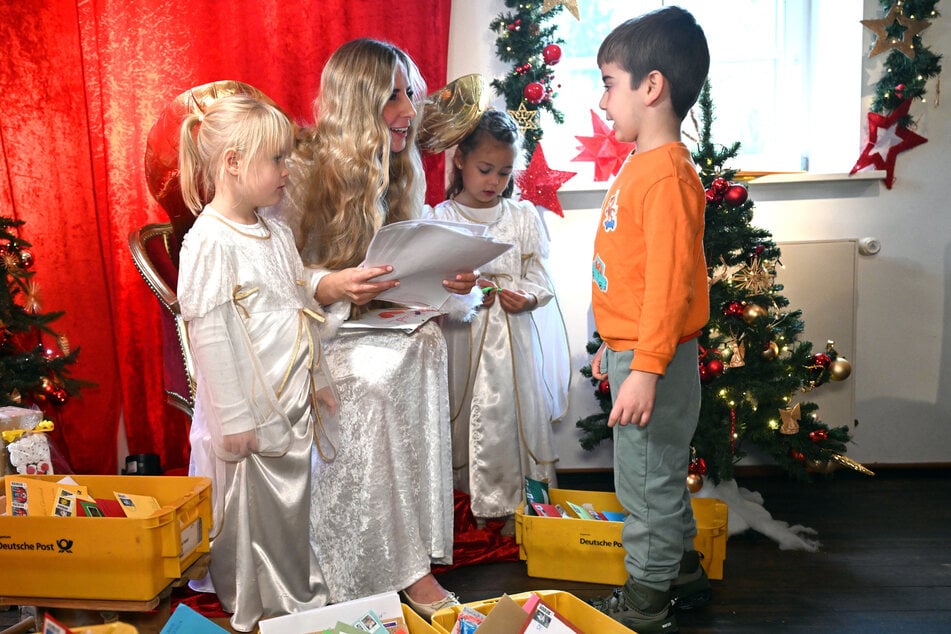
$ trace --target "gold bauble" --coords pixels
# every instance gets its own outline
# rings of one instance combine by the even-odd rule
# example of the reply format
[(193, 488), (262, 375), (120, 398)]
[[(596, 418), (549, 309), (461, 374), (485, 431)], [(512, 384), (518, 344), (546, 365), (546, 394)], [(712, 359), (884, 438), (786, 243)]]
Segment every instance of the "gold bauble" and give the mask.
[(839, 356), (836, 360), (831, 363), (829, 367), (829, 378), (833, 381), (841, 381), (845, 380), (850, 376), (852, 369), (850, 362), (846, 358)]
[(762, 352), (762, 357), (766, 360), (773, 360), (778, 356), (779, 350), (778, 343), (771, 341), (767, 343)]
[(703, 477), (698, 474), (691, 473), (687, 475), (686, 481), (686, 485), (690, 493), (696, 493), (700, 491), (703, 485)]
[(767, 310), (761, 306), (754, 304), (748, 304), (743, 311), (743, 319), (746, 323), (751, 325), (756, 322), (759, 318), (764, 317), (768, 314)]

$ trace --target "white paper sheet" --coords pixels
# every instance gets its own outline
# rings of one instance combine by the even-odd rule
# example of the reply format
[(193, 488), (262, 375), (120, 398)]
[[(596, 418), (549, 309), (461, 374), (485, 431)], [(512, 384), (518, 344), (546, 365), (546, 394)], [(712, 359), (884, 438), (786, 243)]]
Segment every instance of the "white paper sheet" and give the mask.
[(409, 220), (386, 225), (379, 230), (370, 245), (363, 265), (367, 267), (389, 265), (393, 266), (393, 272), (373, 279), (378, 280), (398, 279), (401, 285), (377, 295), (379, 299), (414, 307), (441, 308), (451, 295), (442, 285), (442, 280), (454, 278), (456, 274), (480, 268), (514, 246), (485, 235), (485, 226), (434, 220)]

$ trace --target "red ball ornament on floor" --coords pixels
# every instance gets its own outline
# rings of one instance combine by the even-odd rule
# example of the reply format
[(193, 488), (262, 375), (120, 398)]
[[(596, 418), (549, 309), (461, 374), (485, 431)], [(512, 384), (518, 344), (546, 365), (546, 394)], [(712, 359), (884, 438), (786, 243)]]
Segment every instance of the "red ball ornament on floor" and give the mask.
[(560, 61), (562, 54), (561, 48), (556, 44), (550, 44), (544, 48), (542, 53), (545, 64), (554, 65)]
[(739, 207), (748, 200), (748, 190), (742, 185), (733, 184), (723, 193), (723, 202), (732, 208)]
[(543, 99), (545, 94), (545, 90), (542, 84), (537, 82), (531, 82), (524, 87), (523, 94), (525, 100), (532, 104), (539, 104)]

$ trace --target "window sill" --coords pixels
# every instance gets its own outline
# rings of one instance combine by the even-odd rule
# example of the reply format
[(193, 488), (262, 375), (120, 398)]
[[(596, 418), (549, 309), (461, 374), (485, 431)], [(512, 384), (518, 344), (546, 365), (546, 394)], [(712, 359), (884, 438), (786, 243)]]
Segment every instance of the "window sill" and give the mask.
[[(759, 200), (792, 200), (865, 196), (876, 195), (879, 187), (878, 183), (884, 181), (886, 174), (885, 170), (859, 171), (853, 175), (846, 173), (827, 173), (823, 174), (803, 172), (791, 173), (746, 173), (746, 178), (742, 172), (737, 174), (736, 180), (745, 182), (751, 188), (751, 197), (754, 203)], [(557, 191), (563, 210), (600, 209), (610, 181), (578, 186), (573, 188), (568, 183)]]

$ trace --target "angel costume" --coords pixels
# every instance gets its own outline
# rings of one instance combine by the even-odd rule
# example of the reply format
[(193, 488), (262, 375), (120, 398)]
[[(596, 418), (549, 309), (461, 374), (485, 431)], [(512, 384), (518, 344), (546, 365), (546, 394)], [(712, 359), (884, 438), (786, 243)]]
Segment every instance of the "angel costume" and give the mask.
[[(342, 300), (325, 307), (328, 323), (325, 351), (339, 397), (339, 440), (337, 458), (332, 462), (315, 461), (312, 510), (313, 538), (333, 603), (345, 601), (381, 592), (402, 590), (431, 572), (432, 564), (452, 562), (453, 534), (453, 505), (446, 342), (439, 327), (430, 321), (411, 334), (395, 330), (366, 330), (337, 327), (350, 316), (351, 303)], [(293, 226), (299, 226), (300, 209), (289, 196), (282, 210)], [(314, 259), (313, 239), (300, 250), (305, 263)], [(332, 271), (314, 268), (318, 278)]]
[(567, 337), (552, 283), (544, 265), (549, 249), (548, 233), (534, 204), (502, 198), (496, 206), (484, 209), (472, 208), (448, 199), (426, 212), (436, 219), (485, 225), (488, 235), (516, 246), (481, 268), (482, 277), (492, 280), (497, 287), (523, 292), (538, 299), (536, 309), (515, 314), (504, 311), (497, 298), (491, 306), (481, 308), (470, 323), (444, 321), (443, 326), (448, 345), (455, 487), (471, 494), (471, 508), (476, 518), (510, 517), (523, 499), (524, 477), (548, 481), (554, 487), (556, 455), (551, 423), (565, 414), (570, 374)]
[[(195, 363), (197, 392), (190, 436), (191, 450), (190, 474), (212, 478), (214, 522), (212, 530), (210, 577), (223, 608), (232, 613), (231, 626), (238, 631), (253, 631), (259, 619), (324, 606), (329, 592), (309, 538), (308, 518), (311, 507), (311, 470), (313, 447), (318, 449), (317, 463), (333, 459), (334, 445), (327, 412), (320, 413), (317, 403), (333, 393), (315, 324), (319, 308), (313, 298), (317, 280), (302, 266), (290, 229), (278, 219), (261, 219), (254, 225), (235, 224), (206, 206), (184, 238), (181, 251), (178, 295)], [(226, 442), (237, 434), (252, 436), (255, 449), (246, 458), (229, 452)]]

